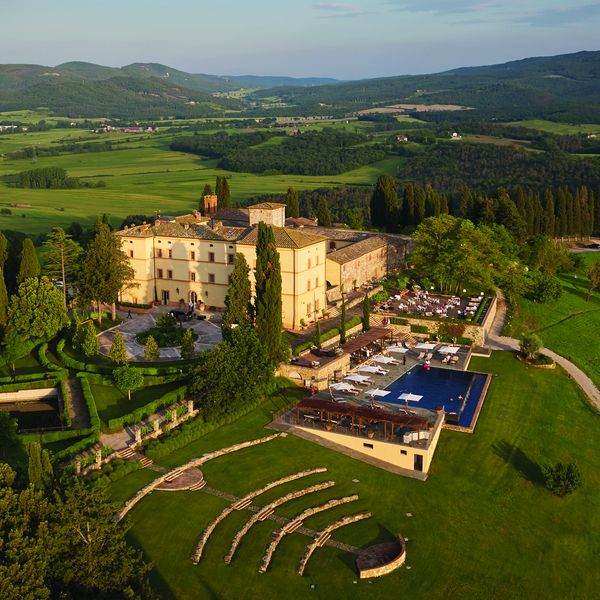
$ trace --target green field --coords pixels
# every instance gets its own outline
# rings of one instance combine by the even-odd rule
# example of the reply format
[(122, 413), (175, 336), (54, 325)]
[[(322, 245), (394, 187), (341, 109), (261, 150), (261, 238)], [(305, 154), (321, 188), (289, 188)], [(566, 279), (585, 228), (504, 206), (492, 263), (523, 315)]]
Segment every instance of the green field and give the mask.
[[(169, 143), (177, 133), (167, 133), (151, 136), (126, 136), (114, 151), (70, 154), (32, 159), (0, 159), (0, 176), (37, 168), (53, 166), (65, 168), (69, 175), (92, 181), (104, 180), (106, 188), (62, 190), (58, 189), (22, 189), (10, 187), (0, 181), (0, 206), (12, 207), (13, 215), (0, 215), (0, 229), (12, 229), (34, 234), (47, 232), (53, 226), (67, 226), (75, 220), (85, 225), (92, 223), (98, 213), (109, 212), (116, 226), (128, 214), (182, 214), (197, 208), (200, 194), (205, 183), (214, 184), (217, 175), (228, 175), (233, 201), (240, 202), (250, 197), (262, 194), (284, 193), (290, 185), (298, 190), (340, 185), (370, 185), (383, 173), (396, 174), (402, 158), (394, 157), (337, 176), (261, 175), (246, 173), (235, 173), (216, 168), (217, 161), (169, 150)], [(26, 146), (19, 133), (8, 136), (0, 136), (0, 148), (4, 147), (6, 152), (12, 143), (14, 150)], [(32, 134), (37, 145), (51, 145), (57, 138), (57, 130)], [(60, 130), (60, 135), (82, 136), (82, 131)], [(93, 140), (102, 141), (105, 137), (93, 136)], [(31, 205), (24, 208), (14, 207), (15, 204)], [(118, 139), (118, 133), (112, 139)]]
[(570, 135), (582, 133), (592, 134), (590, 133), (600, 134), (600, 124), (573, 124), (548, 121), (541, 119), (529, 119), (531, 120), (517, 121), (508, 124), (511, 125), (525, 127), (559, 135)]
[(600, 253), (582, 253), (584, 266), (573, 273), (559, 275), (563, 290), (561, 298), (555, 302), (540, 304), (523, 299), (519, 300), (512, 325), (512, 335), (519, 338), (523, 332), (535, 332), (540, 336), (545, 346), (557, 352), (573, 362), (590, 376), (597, 386), (600, 387), (600, 307), (600, 292), (596, 291), (587, 302), (587, 279), (585, 272), (590, 265), (600, 260)]
[[(202, 561), (197, 567), (189, 560), (204, 527), (227, 505), (225, 500), (200, 492), (154, 492), (132, 510), (130, 538), (154, 564), (153, 578), (166, 598), (264, 599), (313, 597), (366, 598), (404, 597), (418, 599), (467, 598), (471, 599), (594, 598), (600, 582), (597, 558), (600, 552), (600, 538), (591, 533), (600, 529), (600, 420), (582, 398), (576, 386), (562, 372), (527, 368), (508, 353), (495, 353), (491, 359), (474, 359), (472, 369), (494, 372), (494, 379), (474, 435), (443, 431), (427, 483), (396, 476), (291, 436), (211, 461), (203, 468), (208, 486), (240, 496), (282, 476), (312, 467), (326, 466), (329, 472), (272, 490), (254, 502), (261, 505), (291, 490), (332, 478), (336, 487), (283, 505), (276, 513), (288, 517), (328, 499), (356, 492), (360, 501), (306, 520), (307, 526), (318, 530), (333, 519), (362, 510), (373, 511), (373, 518), (340, 530), (333, 539), (363, 547), (400, 533), (407, 537), (407, 565), (411, 566), (374, 581), (358, 581), (352, 555), (327, 547), (317, 550), (302, 579), (294, 572), (309, 538), (297, 533), (286, 537), (277, 550), (269, 572), (262, 576), (256, 571), (275, 524), (268, 520), (255, 526), (243, 540), (230, 567), (222, 561), (232, 538), (250, 514), (243, 511), (232, 513), (212, 534)], [(234, 442), (264, 436), (269, 414), (267, 406), (169, 455), (161, 464), (171, 467)], [(576, 460), (583, 474), (584, 486), (572, 496), (561, 500), (541, 486), (539, 464), (558, 460)], [(156, 475), (143, 469), (111, 485), (114, 499), (122, 502)]]

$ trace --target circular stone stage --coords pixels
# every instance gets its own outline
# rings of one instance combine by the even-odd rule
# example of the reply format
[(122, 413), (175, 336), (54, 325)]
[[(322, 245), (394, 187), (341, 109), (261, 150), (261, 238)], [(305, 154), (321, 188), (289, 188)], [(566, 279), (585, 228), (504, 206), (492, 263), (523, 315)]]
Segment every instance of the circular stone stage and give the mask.
[(405, 562), (406, 556), (406, 549), (404, 539), (399, 535), (397, 542), (385, 543), (371, 546), (362, 551), (356, 559), (356, 563), (359, 573), (361, 579), (381, 576), (387, 574), (400, 567)]
[(191, 467), (182, 471), (172, 479), (167, 479), (156, 486), (155, 490), (162, 491), (173, 491), (192, 490), (192, 491), (201, 489), (205, 484), (202, 471), (196, 467)]

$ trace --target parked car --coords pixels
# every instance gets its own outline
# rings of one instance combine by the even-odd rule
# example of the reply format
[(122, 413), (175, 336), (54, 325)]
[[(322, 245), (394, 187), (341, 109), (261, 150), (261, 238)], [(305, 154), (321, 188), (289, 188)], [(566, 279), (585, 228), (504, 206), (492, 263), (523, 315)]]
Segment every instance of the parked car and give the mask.
[(180, 321), (188, 321), (192, 319), (195, 313), (191, 310), (186, 311), (182, 310), (171, 310), (168, 314), (173, 317)]

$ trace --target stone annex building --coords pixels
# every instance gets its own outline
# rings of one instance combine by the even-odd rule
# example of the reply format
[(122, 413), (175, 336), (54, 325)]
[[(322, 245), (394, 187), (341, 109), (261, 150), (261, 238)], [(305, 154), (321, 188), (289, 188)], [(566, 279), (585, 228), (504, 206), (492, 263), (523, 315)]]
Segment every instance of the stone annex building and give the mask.
[(259, 203), (244, 209), (226, 208), (218, 210), (216, 196), (206, 196), (204, 200), (204, 211), (177, 217), (160, 217), (152, 224), (127, 227), (115, 234), (122, 240), (122, 249), (127, 255), (134, 270), (136, 286), (122, 292), (121, 301), (145, 304), (156, 302), (173, 306), (193, 304), (213, 310), (224, 309), (230, 274), (233, 269), (236, 253), (243, 254), (251, 269), (251, 278), (256, 264), (257, 223), (262, 222), (272, 226), (280, 256), (282, 284), (283, 327), (291, 329), (300, 329), (302, 320), (307, 323), (319, 318), (322, 310), (328, 308), (328, 300), (339, 296), (340, 284), (348, 291), (372, 280), (382, 279), (403, 254), (399, 249), (405, 244), (404, 240), (390, 240), (374, 234), (343, 229), (319, 227), (309, 219), (288, 219), (286, 227), (285, 205), (276, 203)]

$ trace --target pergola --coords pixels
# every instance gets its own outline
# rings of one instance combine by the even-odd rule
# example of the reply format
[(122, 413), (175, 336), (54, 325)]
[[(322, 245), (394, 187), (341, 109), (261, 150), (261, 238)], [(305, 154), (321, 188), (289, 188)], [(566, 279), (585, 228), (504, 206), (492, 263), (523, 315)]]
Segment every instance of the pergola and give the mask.
[(359, 432), (363, 426), (363, 421), (383, 423), (384, 429), (384, 440), (387, 436), (387, 427), (390, 426), (390, 440), (394, 439), (394, 427), (397, 426), (419, 431), (428, 429), (428, 418), (419, 416), (393, 413), (384, 409), (374, 409), (366, 407), (347, 404), (342, 404), (311, 397), (302, 400), (296, 404), (297, 417), (300, 421), (300, 410), (314, 411), (319, 413), (321, 422), (325, 414), (327, 421), (331, 421), (332, 415), (351, 418), (353, 431), (358, 420)]
[(360, 350), (369, 346), (374, 343), (384, 339), (389, 336), (393, 335), (393, 330), (383, 327), (372, 327), (372, 328), (346, 343), (342, 347), (345, 352), (349, 354), (352, 354)]

